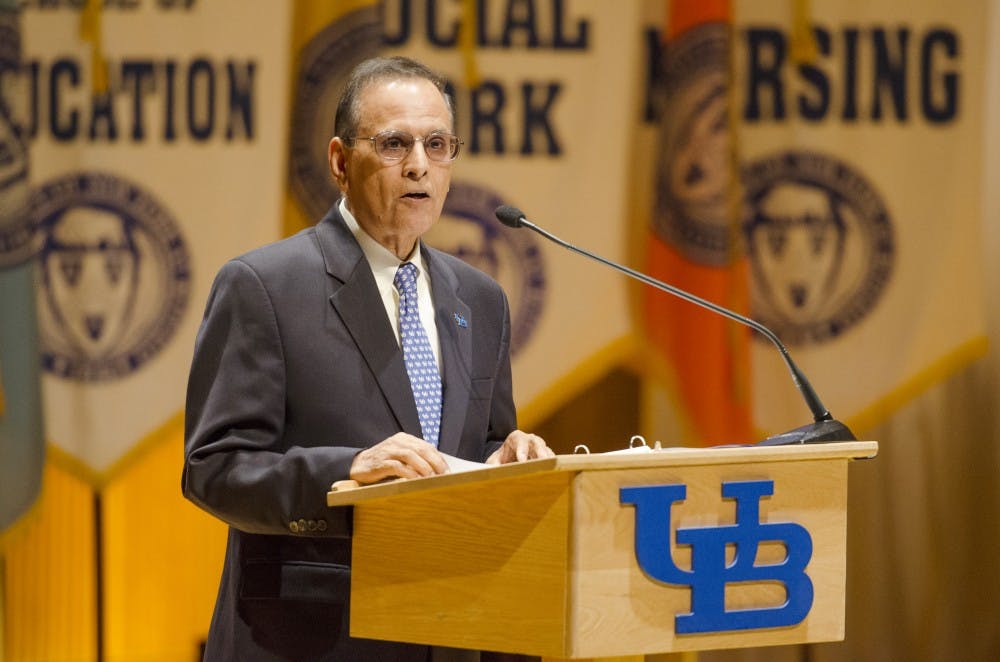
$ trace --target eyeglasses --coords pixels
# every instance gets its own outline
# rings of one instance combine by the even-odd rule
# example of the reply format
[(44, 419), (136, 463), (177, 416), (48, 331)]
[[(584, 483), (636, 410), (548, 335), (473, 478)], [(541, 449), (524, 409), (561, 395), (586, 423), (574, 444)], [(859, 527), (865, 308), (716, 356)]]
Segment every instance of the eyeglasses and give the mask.
[(399, 161), (406, 157), (412, 149), (415, 142), (419, 141), (423, 143), (424, 150), (429, 159), (440, 162), (452, 161), (457, 157), (463, 141), (453, 134), (442, 132), (433, 132), (421, 138), (417, 138), (406, 132), (394, 130), (388, 130), (369, 137), (355, 136), (349, 140), (364, 140), (371, 141), (377, 155), (387, 162), (394, 162)]

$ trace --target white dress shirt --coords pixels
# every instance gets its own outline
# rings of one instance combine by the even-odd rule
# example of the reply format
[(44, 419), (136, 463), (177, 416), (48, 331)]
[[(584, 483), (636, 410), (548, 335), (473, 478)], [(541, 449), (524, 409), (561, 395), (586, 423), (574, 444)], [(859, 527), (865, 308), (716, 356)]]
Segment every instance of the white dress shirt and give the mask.
[(438, 333), (436, 326), (430, 279), (417, 243), (411, 255), (405, 260), (401, 260), (392, 252), (380, 244), (363, 229), (347, 207), (345, 198), (340, 199), (339, 210), (350, 230), (358, 242), (371, 268), (387, 315), (397, 340), (400, 344), (399, 313), (399, 294), (393, 283), (396, 271), (400, 265), (407, 261), (412, 263), (418, 268), (417, 285), (418, 306), (421, 322), (425, 330), (440, 371), (441, 364)]

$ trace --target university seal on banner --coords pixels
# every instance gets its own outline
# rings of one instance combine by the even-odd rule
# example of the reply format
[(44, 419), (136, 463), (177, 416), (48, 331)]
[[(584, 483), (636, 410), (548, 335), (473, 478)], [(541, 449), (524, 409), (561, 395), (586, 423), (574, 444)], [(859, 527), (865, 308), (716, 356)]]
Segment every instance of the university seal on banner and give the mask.
[(44, 370), (60, 377), (80, 381), (103, 381), (121, 378), (139, 369), (165, 346), (177, 328), (188, 303), (190, 288), (190, 256), (177, 224), (160, 203), (138, 185), (111, 174), (90, 172), (70, 174), (47, 182), (34, 191), (30, 203), (42, 240), (40, 255), (42, 282), (38, 309)]
[(690, 260), (707, 265), (724, 265), (732, 259), (735, 235), (733, 225), (730, 187), (737, 173), (733, 165), (728, 116), (729, 100), (727, 94), (729, 73), (728, 50), (729, 29), (722, 23), (708, 23), (688, 30), (668, 44), (663, 75), (660, 126), (656, 175), (656, 203), (653, 221), (656, 234)]
[(329, 172), (327, 146), (334, 133), (334, 124), (337, 105), (349, 75), (355, 66), (364, 60), (377, 55), (382, 41), (381, 21), (377, 8), (373, 6), (350, 12), (324, 28), (301, 50), (295, 86), (291, 126), (289, 166), (290, 186), (295, 197), (310, 218), (319, 219), (325, 214), (340, 194)]
[(426, 235), (427, 243), (460, 259), (488, 274), (500, 283), (508, 295), (511, 309), (511, 354), (515, 355), (529, 340), (543, 309), (546, 279), (544, 259), (539, 246), (532, 234), (501, 225), (495, 220), (494, 209), (505, 202), (498, 194), (473, 184), (453, 182), (444, 207), (441, 219)]
[(37, 248), (35, 230), (27, 204), (29, 195), (27, 146), (16, 119), (21, 101), (28, 101), (27, 88), (22, 85), (22, 80), (17, 74), (20, 64), (20, 35), (15, 13), (0, 10), (0, 268), (21, 263), (33, 256)]
[(867, 316), (874, 309), (891, 278), (895, 253), (894, 233), (889, 213), (878, 191), (852, 166), (828, 155), (804, 151), (787, 151), (749, 163), (744, 172), (746, 214), (744, 230), (753, 273), (752, 309), (755, 317), (773, 330), (788, 344), (820, 343), (835, 338)]

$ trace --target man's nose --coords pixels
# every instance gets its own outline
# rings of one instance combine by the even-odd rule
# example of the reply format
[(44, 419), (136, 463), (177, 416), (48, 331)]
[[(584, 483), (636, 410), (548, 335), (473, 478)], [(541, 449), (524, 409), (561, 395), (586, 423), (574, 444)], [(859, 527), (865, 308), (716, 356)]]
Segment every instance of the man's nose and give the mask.
[(403, 172), (404, 176), (418, 179), (427, 173), (429, 165), (429, 160), (422, 139), (418, 139), (414, 141), (411, 149), (403, 161)]

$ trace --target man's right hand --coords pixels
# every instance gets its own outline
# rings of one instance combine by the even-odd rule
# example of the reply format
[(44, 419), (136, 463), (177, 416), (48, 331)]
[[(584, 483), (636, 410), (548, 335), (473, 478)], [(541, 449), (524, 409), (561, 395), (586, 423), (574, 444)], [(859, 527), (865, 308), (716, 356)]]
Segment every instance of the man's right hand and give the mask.
[(423, 440), (405, 433), (397, 433), (391, 437), (357, 454), (351, 466), (349, 478), (360, 484), (368, 484), (394, 477), (413, 478), (429, 476), (446, 473), (448, 468), (443, 456), (435, 447)]

